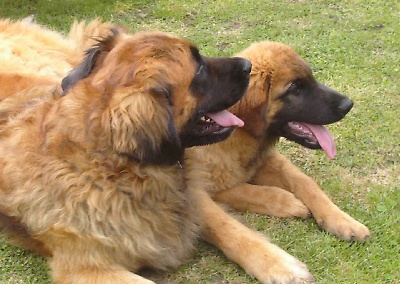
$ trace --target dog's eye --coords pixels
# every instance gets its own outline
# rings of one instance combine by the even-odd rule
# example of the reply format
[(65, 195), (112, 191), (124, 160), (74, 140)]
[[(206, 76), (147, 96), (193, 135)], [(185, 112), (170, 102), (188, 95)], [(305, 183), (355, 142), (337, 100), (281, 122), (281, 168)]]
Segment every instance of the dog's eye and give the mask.
[(296, 82), (293, 82), (289, 85), (288, 90), (289, 91), (295, 91), (297, 88)]
[(300, 93), (298, 83), (299, 82), (295, 81), (293, 82), (292, 82), (289, 86), (287, 90), (288, 93), (298, 95)]
[(160, 97), (162, 97), (168, 100), (168, 102), (170, 105), (174, 105), (173, 104), (171, 96), (171, 88), (169, 87), (156, 87), (151, 89), (152, 93)]

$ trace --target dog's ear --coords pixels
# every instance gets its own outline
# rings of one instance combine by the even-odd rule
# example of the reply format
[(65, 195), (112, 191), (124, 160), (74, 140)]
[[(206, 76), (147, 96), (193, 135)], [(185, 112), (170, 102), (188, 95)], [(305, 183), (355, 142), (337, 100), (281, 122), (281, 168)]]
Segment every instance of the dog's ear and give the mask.
[(254, 137), (258, 138), (264, 135), (267, 128), (267, 124), (268, 102), (270, 98), (271, 76), (264, 77), (265, 73), (261, 75), (252, 75), (255, 76), (259, 76), (261, 77), (251, 79), (249, 87), (245, 96), (234, 106), (233, 111), (236, 115), (242, 119), (245, 123), (243, 128), (250, 134)]
[[(99, 39), (98, 43), (91, 48), (86, 51), (86, 56), (84, 60), (76, 67), (63, 79), (61, 84), (63, 91), (63, 95), (65, 95), (71, 87), (75, 85), (78, 81), (85, 78), (90, 75), (96, 64), (98, 64), (100, 60), (104, 59), (104, 53), (108, 53), (112, 49), (116, 42), (116, 38), (120, 35), (117, 29), (111, 29), (111, 35), (104, 38)], [(103, 52), (103, 56), (99, 56), (102, 54)]]
[(108, 130), (114, 150), (119, 153), (127, 156), (142, 163), (147, 163), (161, 165), (171, 165), (175, 164), (183, 158), (184, 149), (181, 145), (178, 133), (174, 122), (172, 106), (169, 101), (170, 92), (169, 88), (152, 88), (145, 91), (128, 89), (121, 93), (114, 94), (110, 102), (108, 117)]
[(86, 58), (76, 67), (63, 79), (61, 84), (63, 91), (63, 95), (65, 95), (72, 86), (77, 82), (82, 79), (87, 77), (89, 75), (93, 68), (95, 64), (97, 58), (100, 51), (97, 47), (90, 48), (87, 52)]

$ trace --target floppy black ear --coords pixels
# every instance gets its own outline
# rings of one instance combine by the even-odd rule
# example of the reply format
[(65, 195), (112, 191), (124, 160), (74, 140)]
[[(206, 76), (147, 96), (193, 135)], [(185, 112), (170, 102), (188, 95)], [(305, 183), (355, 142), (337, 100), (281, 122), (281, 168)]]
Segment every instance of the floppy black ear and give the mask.
[(86, 58), (63, 79), (61, 84), (63, 91), (63, 95), (65, 95), (72, 86), (77, 82), (82, 79), (87, 77), (91, 72), (95, 64), (97, 58), (100, 52), (99, 47), (93, 47), (86, 52), (87, 54)]
[(113, 47), (115, 45), (116, 39), (119, 35), (119, 31), (115, 29), (111, 29), (111, 35), (105, 37), (98, 40), (98, 43), (88, 50), (86, 52), (86, 56), (84, 60), (77, 66), (63, 79), (61, 84), (63, 91), (63, 95), (65, 95), (71, 87), (75, 85), (78, 81), (87, 77), (92, 71), (96, 64), (99, 59), (100, 52), (109, 52)]

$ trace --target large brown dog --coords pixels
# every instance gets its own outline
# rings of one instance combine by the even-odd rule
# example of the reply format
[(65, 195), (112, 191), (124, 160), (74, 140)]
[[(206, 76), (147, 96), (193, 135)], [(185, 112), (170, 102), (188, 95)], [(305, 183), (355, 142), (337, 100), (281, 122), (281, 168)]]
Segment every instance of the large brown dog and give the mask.
[[(0, 105), (0, 226), (17, 245), (51, 256), (52, 275), (56, 283), (154, 283), (133, 273), (144, 267), (166, 268), (176, 266), (191, 253), (202, 219), (195, 202), (196, 194), (186, 188), (181, 165), (185, 147), (213, 143), (225, 139), (240, 121), (227, 111), (220, 112), (239, 100), (247, 88), (251, 66), (250, 62), (241, 58), (207, 58), (200, 55), (196, 47), (185, 40), (163, 33), (141, 33), (131, 36), (114, 31), (87, 52), (87, 57), (63, 81), (64, 93), (57, 88), (35, 87), (5, 99)], [(209, 114), (215, 120), (209, 121), (204, 116)]]
[[(185, 162), (188, 185), (192, 188), (204, 188), (214, 200), (222, 202), (238, 210), (285, 217), (296, 216), (306, 218), (310, 211), (320, 226), (341, 239), (365, 241), (370, 237), (369, 229), (339, 209), (318, 186), (314, 180), (303, 173), (275, 149), (275, 143), (282, 136), (313, 149), (322, 148), (333, 159), (336, 150), (331, 135), (323, 125), (335, 122), (343, 118), (353, 105), (351, 100), (335, 91), (317, 82), (313, 76), (309, 65), (289, 47), (280, 43), (263, 42), (254, 44), (238, 55), (250, 60), (253, 65), (249, 88), (245, 96), (230, 110), (245, 121), (245, 126), (236, 130), (230, 138), (219, 144), (187, 150)], [(207, 239), (223, 250), (226, 255), (263, 283), (303, 283), (303, 280), (312, 281), (304, 266), (286, 253), (273, 245), (235, 220), (227, 221), (226, 213), (216, 206), (206, 208), (210, 219), (206, 233)]]

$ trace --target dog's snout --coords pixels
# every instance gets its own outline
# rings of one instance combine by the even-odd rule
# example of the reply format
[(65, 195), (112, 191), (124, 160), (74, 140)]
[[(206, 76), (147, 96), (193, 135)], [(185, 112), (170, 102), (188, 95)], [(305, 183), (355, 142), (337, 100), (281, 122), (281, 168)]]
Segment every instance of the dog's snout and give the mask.
[(252, 64), (249, 60), (245, 59), (241, 59), (243, 60), (243, 69), (242, 69), (245, 74), (250, 74), (252, 68)]
[(351, 109), (353, 106), (353, 101), (347, 98), (346, 99), (342, 101), (340, 105), (338, 107), (340, 111), (343, 115), (347, 114)]

